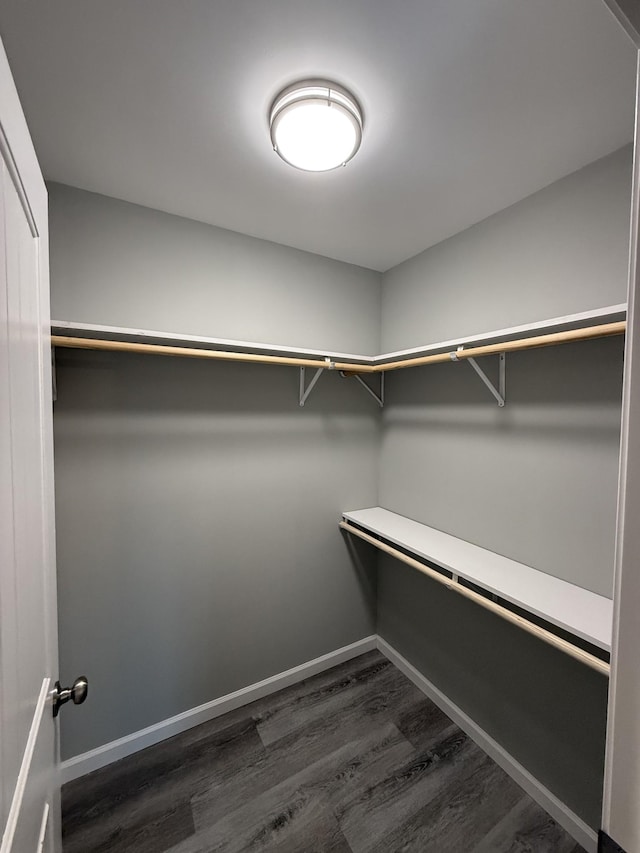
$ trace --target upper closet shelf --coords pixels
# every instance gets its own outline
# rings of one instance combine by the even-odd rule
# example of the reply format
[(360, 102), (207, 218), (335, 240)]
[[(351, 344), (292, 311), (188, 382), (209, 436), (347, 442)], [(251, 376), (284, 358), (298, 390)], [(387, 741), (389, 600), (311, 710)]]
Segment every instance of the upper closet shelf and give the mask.
[(423, 346), (381, 354), (374, 359), (374, 363), (383, 363), (390, 360), (400, 360), (443, 352), (454, 351), (461, 347), (489, 345), (507, 341), (517, 341), (529, 337), (571, 331), (620, 322), (626, 320), (627, 303), (614, 305), (583, 312), (546, 319), (531, 323), (428, 344)]
[[(186, 348), (209, 351), (249, 353), (259, 355), (308, 358), (350, 363), (366, 369), (362, 372), (381, 372), (389, 361), (411, 360), (416, 357), (457, 351), (460, 347), (483, 346), (511, 341), (520, 341), (531, 336), (546, 335), (595, 327), (625, 321), (627, 305), (623, 303), (589, 311), (547, 319), (531, 323), (423, 345), (414, 348), (384, 353), (374, 356), (306, 348), (139, 329), (54, 320), (52, 322), (52, 334), (56, 337), (85, 339), (89, 341), (120, 342)], [(66, 345), (56, 340), (56, 345)]]
[[(303, 406), (324, 370), (339, 371), (345, 378), (354, 378), (382, 407), (384, 403), (384, 375), (387, 371), (438, 363), (467, 361), (502, 408), (505, 404), (506, 352), (543, 347), (624, 333), (626, 306), (622, 304), (447, 341), (428, 344), (422, 347), (374, 356), (278, 345), (64, 321), (52, 321), (52, 346), (143, 353), (179, 357), (291, 366), (300, 368), (299, 405)], [(499, 355), (499, 379), (497, 388), (477, 362), (475, 358), (488, 355)], [(368, 373), (379, 374), (379, 391), (374, 390), (361, 376)], [(305, 368), (314, 368), (316, 372), (307, 384)]]
[(372, 361), (375, 357), (310, 348), (303, 348), (272, 344), (261, 343), (141, 329), (52, 320), (52, 335), (88, 339), (94, 341), (111, 341), (192, 348), (204, 350), (216, 350), (224, 352), (237, 352), (270, 355), (329, 358), (333, 361), (346, 361), (351, 362)]
[[(409, 553), (423, 559), (451, 573), (453, 579), (445, 578), (449, 587), (463, 579), (509, 603), (609, 653), (611, 646), (613, 604), (610, 599), (392, 512), (380, 507), (344, 512), (342, 518), (358, 527), (342, 523), (343, 527), (356, 535), (363, 529)], [(595, 659), (595, 667), (604, 672), (608, 667), (605, 662)], [(575, 656), (583, 659), (587, 653), (577, 648)]]

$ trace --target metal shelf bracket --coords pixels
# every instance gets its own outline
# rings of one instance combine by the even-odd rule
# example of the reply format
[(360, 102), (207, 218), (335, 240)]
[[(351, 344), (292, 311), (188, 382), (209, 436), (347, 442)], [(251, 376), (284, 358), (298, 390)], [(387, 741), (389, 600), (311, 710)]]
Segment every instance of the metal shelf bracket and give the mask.
[[(299, 406), (303, 408), (312, 391), (325, 369), (332, 370), (336, 368), (335, 362), (327, 357), (325, 359), (326, 367), (320, 367), (316, 370), (307, 387), (306, 378), (305, 367), (300, 367), (299, 402)], [(385, 376), (384, 372), (380, 372), (380, 384), (378, 393), (367, 384), (357, 372), (341, 370), (340, 375), (344, 378), (355, 378), (358, 382), (376, 401), (381, 408), (384, 406), (384, 398)]]
[(305, 387), (306, 380), (305, 377), (305, 367), (300, 367), (299, 401), (299, 406), (304, 407), (305, 403), (324, 370), (325, 369), (321, 367), (316, 370), (308, 386)]
[(304, 407), (305, 403), (320, 377), (325, 369), (334, 370), (336, 366), (335, 362), (328, 357), (325, 357), (324, 360), (326, 367), (319, 367), (315, 372), (307, 388), (305, 385), (306, 381), (305, 376), (305, 367), (300, 367), (299, 401), (299, 406)]
[(360, 374), (345, 371), (341, 371), (341, 376), (345, 378), (355, 378), (358, 382), (365, 390), (369, 394), (373, 397), (381, 408), (384, 407), (385, 371), (379, 373), (380, 379), (379, 393), (376, 393), (364, 380)]
[[(496, 400), (499, 407), (504, 407), (506, 399), (506, 352), (501, 352), (498, 357), (499, 359), (499, 372), (498, 387), (497, 389), (482, 368), (479, 366), (474, 358), (470, 357), (461, 360), (467, 361)], [(456, 362), (460, 361), (458, 354), (463, 348), (459, 347), (457, 351), (450, 354), (451, 360)]]

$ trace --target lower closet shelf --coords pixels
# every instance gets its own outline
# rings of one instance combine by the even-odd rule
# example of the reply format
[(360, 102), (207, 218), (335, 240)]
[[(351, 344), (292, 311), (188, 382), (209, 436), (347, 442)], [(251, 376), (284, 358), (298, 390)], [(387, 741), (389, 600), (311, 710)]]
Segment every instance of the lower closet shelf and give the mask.
[[(556, 636), (534, 622), (525, 625), (526, 617), (516, 615), (508, 608), (509, 604), (606, 652), (610, 652), (611, 644), (613, 603), (610, 599), (432, 528), (380, 507), (343, 512), (342, 528), (384, 550), (390, 545), (402, 550), (392, 554), (400, 559), (415, 556), (450, 574), (441, 578), (447, 586), (464, 594), (576, 657), (604, 674), (608, 674), (609, 664), (566, 640)], [(465, 585), (464, 580), (501, 600), (504, 604), (487, 599)]]

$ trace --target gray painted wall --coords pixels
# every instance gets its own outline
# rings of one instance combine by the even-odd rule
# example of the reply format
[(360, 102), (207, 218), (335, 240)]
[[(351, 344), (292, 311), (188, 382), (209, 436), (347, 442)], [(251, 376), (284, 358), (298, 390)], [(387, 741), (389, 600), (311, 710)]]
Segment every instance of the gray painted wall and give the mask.
[[(607, 596), (612, 594), (623, 355), (623, 338), (613, 338), (507, 355), (507, 405), (501, 410), (467, 363), (443, 364), (388, 374), (380, 467), (380, 505)], [(497, 356), (478, 360), (497, 383)]]
[[(605, 595), (612, 591), (623, 350), (620, 338), (507, 355), (507, 406), (500, 410), (467, 364), (446, 364), (389, 374), (382, 430), (379, 497), (382, 506)], [(625, 301), (631, 163), (625, 150), (570, 177), (396, 268), (383, 281), (383, 347), (397, 348)], [(607, 680), (455, 596), (449, 596), (423, 577), (386, 558), (379, 563), (378, 632), (538, 778), (594, 828), (599, 826), (604, 751)], [(482, 358), (481, 365), (496, 378), (497, 358)]]
[(49, 185), (51, 208), (51, 239), (52, 318), (276, 344), (371, 354), (379, 352), (380, 273), (150, 209), (54, 183)]
[(628, 146), (550, 186), (385, 273), (382, 306), (382, 350), (388, 351), (422, 345), (430, 341), (445, 340), (596, 308), (626, 301), (632, 149)]
[(82, 712), (61, 717), (63, 758), (71, 757), (375, 633), (375, 569), (364, 570), (351, 560), (336, 525), (343, 507), (376, 503), (379, 413), (360, 388), (334, 374), (322, 377), (304, 411), (297, 405), (297, 375), (294, 369), (68, 351), (57, 354), (58, 398), (55, 407), (55, 446), (61, 679), (67, 684), (79, 673), (88, 674), (92, 693)]
[[(63, 759), (76, 755), (370, 635), (375, 629), (375, 568), (372, 554), (362, 564), (351, 559), (336, 524), (344, 507), (376, 503), (380, 410), (358, 385), (335, 374), (324, 374), (303, 410), (298, 407), (298, 373), (294, 368), (239, 365), (58, 350), (58, 398), (55, 408), (55, 444), (61, 679), (70, 682), (80, 671), (90, 676), (91, 698), (81, 713), (61, 719)], [(53, 310), (56, 318), (331, 348), (378, 350), (380, 279), (378, 274), (66, 187), (54, 186), (51, 196)]]

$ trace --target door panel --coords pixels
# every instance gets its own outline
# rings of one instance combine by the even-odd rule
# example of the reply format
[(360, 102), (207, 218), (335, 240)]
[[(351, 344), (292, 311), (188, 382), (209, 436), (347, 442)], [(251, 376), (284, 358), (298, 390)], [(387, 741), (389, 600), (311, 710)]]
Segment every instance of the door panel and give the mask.
[(5, 168), (3, 172), (2, 191), (5, 214), (6, 278), (8, 312), (9, 392), (14, 498), (13, 526), (14, 530), (14, 609), (19, 618), (16, 626), (19, 663), (13, 689), (17, 704), (16, 736), (21, 745), (26, 743), (45, 669), (42, 585), (33, 581), (40, 573), (43, 560), (42, 520), (41, 501), (41, 477), (37, 468), (40, 456), (39, 437), (39, 390), (32, 377), (39, 375), (38, 341), (37, 336), (38, 308), (33, 286), (36, 268), (36, 243), (27, 224), (14, 188)]
[(42, 684), (32, 716), (30, 729), (26, 741), (19, 774), (17, 779), (13, 801), (16, 806), (9, 815), (9, 821), (3, 842), (10, 853), (29, 853), (38, 851), (40, 837), (43, 833), (43, 818), (46, 814), (45, 832), (49, 836), (47, 848), (39, 848), (49, 853), (53, 850), (51, 845), (52, 839), (49, 823), (52, 813), (52, 798), (49, 792), (52, 764), (51, 753), (53, 728), (51, 724), (50, 690), (51, 686), (50, 679), (45, 679)]
[(51, 695), (57, 669), (57, 659), (54, 570), (52, 418), (47, 241), (46, 194), (3, 52), (0, 46), (0, 775), (1, 853), (52, 853), (60, 849), (57, 732), (52, 716)]
[[(0, 412), (3, 413), (0, 431), (0, 545), (0, 602), (2, 606), (2, 618), (0, 622), (0, 721), (5, 733), (0, 740), (0, 764), (2, 780), (1, 816), (4, 827), (7, 819), (12, 793), (16, 785), (20, 763), (20, 757), (16, 733), (18, 708), (10, 701), (11, 685), (16, 683), (18, 669), (16, 608), (10, 604), (15, 600), (15, 583), (13, 566), (15, 553), (12, 448), (10, 421), (4, 413), (10, 413), (10, 401), (7, 279), (6, 263), (0, 261)], [(0, 260), (6, 256), (4, 196), (0, 193)], [(0, 188), (4, 187), (5, 166), (0, 160)]]

